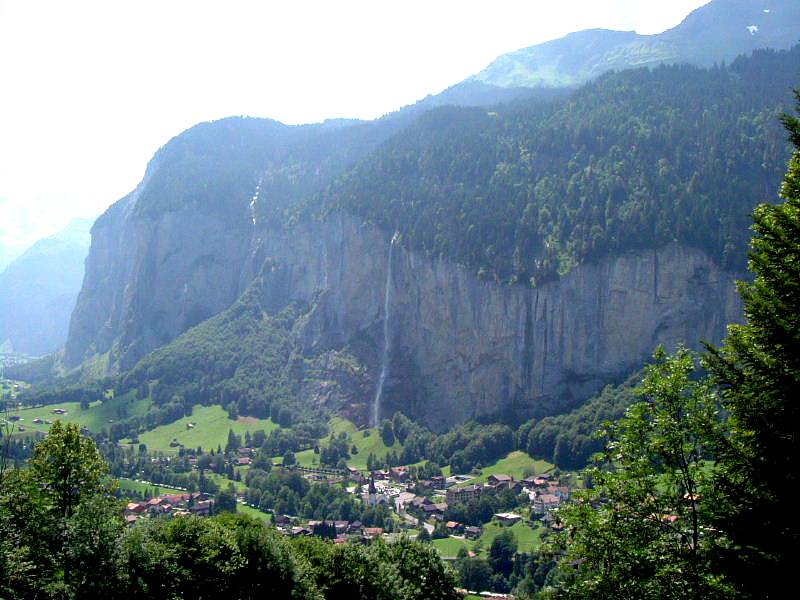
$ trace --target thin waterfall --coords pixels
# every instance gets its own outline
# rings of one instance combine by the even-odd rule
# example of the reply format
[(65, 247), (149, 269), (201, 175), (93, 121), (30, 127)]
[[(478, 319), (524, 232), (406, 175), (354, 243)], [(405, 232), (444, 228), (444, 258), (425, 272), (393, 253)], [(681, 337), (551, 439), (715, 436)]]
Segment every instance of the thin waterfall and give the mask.
[(256, 205), (259, 198), (261, 185), (262, 183), (263, 177), (264, 176), (260, 177), (251, 200), (249, 207), (250, 207), (251, 219), (253, 225), (256, 226)]
[(395, 232), (391, 240), (389, 249), (384, 297), (383, 334), (384, 342), (381, 365), (381, 370), (377, 389), (373, 406), (372, 425), (377, 427), (379, 423), (380, 411), (384, 385), (388, 370), (389, 357), (390, 353), (390, 318), (393, 259), (393, 250), (396, 242), (399, 236), (399, 232)]

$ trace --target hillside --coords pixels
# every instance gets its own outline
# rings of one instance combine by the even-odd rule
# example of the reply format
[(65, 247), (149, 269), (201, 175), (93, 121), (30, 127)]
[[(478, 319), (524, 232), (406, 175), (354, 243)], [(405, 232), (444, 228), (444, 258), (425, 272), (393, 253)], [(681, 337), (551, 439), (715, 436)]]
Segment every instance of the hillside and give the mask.
[(640, 35), (632, 31), (617, 31), (598, 29), (579, 31), (558, 39), (515, 51), (499, 57), (468, 81), (504, 88), (567, 87), (579, 85), (610, 71), (664, 64), (686, 63), (707, 67), (732, 60), (737, 56), (762, 48), (786, 49), (800, 41), (800, 6), (792, 0), (762, 2), (751, 0), (713, 0), (688, 15), (678, 26), (657, 35)]
[(15, 351), (31, 355), (41, 355), (56, 351), (66, 340), (69, 319), (83, 280), (84, 262), (90, 246), (89, 230), (92, 223), (88, 220), (75, 220), (66, 228), (55, 235), (37, 242), (8, 265), (0, 275), (0, 343), (9, 342)]
[(403, 245), (420, 251), (433, 258), (441, 256), (468, 265), (484, 278), (534, 284), (568, 272), (573, 266), (601, 256), (676, 242), (703, 250), (724, 268), (743, 270), (748, 231), (748, 215), (757, 202), (775, 197), (788, 150), (776, 116), (790, 104), (790, 89), (800, 78), (800, 46), (785, 52), (762, 51), (733, 62), (730, 67), (705, 70), (687, 66), (634, 70), (606, 76), (574, 93), (567, 101), (544, 106), (520, 102), (489, 112), (479, 109), (443, 108), (429, 112), (358, 165), (330, 190), (325, 200), (386, 230), (401, 232)]
[[(787, 106), (791, 87), (800, 77), (800, 47), (789, 51), (761, 51), (723, 68), (663, 67), (607, 75), (562, 100), (519, 100), (493, 109), (442, 107), (424, 113), (403, 129), (398, 115), (377, 124), (334, 123), (304, 130), (256, 120), (233, 119), (202, 125), (173, 140), (155, 157), (141, 186), (98, 220), (84, 288), (74, 315), (67, 350), (68, 365), (89, 357), (93, 373), (123, 373), (121, 392), (138, 389), (141, 397), (155, 396), (164, 414), (181, 413), (193, 403), (217, 403), (257, 417), (301, 418), (309, 407), (341, 412), (362, 423), (399, 410), (439, 430), (477, 416), (520, 418), (562, 412), (643, 365), (655, 346), (720, 340), (726, 324), (742, 318), (733, 283), (743, 269), (749, 212), (760, 201), (774, 197), (788, 151), (776, 118)], [(339, 146), (351, 153), (352, 168), (337, 153)], [(381, 406), (375, 405), (381, 372)]]

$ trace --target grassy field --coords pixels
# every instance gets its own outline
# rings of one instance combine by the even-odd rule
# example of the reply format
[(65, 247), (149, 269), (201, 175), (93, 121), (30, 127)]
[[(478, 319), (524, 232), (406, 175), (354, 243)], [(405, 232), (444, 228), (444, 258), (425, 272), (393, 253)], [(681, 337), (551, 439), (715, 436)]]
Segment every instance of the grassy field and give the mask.
[[(244, 481), (239, 481), (231, 480), (224, 476), (210, 471), (205, 471), (204, 476), (218, 485), (220, 490), (226, 490), (230, 484), (233, 484), (234, 488), (237, 492), (244, 492), (247, 488)], [(247, 471), (242, 471), (242, 479), (244, 480)]]
[[(216, 406), (195, 406), (192, 415), (169, 424), (160, 426), (139, 436), (139, 442), (147, 445), (148, 450), (177, 454), (178, 447), (170, 447), (170, 443), (175, 439), (186, 446), (194, 448), (201, 446), (205, 449), (215, 449), (219, 446), (224, 448), (227, 442), (229, 430), (233, 430), (236, 434), (243, 436), (248, 431), (263, 430), (267, 433), (279, 426), (268, 419), (257, 419), (250, 417), (240, 417), (235, 421), (230, 420), (222, 407)], [(192, 429), (187, 428), (190, 423), (195, 424)]]
[(534, 459), (524, 452), (518, 451), (513, 451), (504, 458), (499, 460), (495, 463), (482, 469), (481, 475), (466, 484), (485, 483), (490, 475), (495, 474), (506, 474), (511, 476), (518, 480), (524, 478), (526, 471), (536, 474), (544, 473), (553, 469), (554, 465), (546, 461)]
[[(107, 428), (115, 421), (126, 417), (145, 414), (150, 406), (150, 401), (146, 399), (136, 400), (131, 393), (116, 398), (94, 402), (86, 409), (81, 409), (80, 404), (75, 402), (57, 404), (40, 407), (19, 409), (10, 414), (17, 415), (24, 420), (19, 423), (28, 431), (38, 431), (45, 432), (49, 430), (50, 425), (33, 423), (34, 419), (54, 421), (59, 420), (65, 423), (75, 423), (94, 432)], [(53, 410), (62, 409), (68, 412), (63, 415), (54, 414)]]
[(469, 551), (473, 549), (474, 545), (474, 541), (453, 537), (449, 537), (445, 538), (432, 540), (433, 545), (443, 558), (455, 558), (462, 547)]
[(271, 522), (272, 518), (270, 514), (265, 513), (257, 509), (251, 507), (244, 504), (239, 503), (237, 506), (237, 513), (248, 515), (267, 522)]
[(541, 543), (541, 535), (544, 530), (543, 526), (533, 529), (528, 525), (522, 522), (517, 523), (510, 527), (491, 522), (484, 527), (484, 532), (480, 539), (482, 551), (487, 552), (494, 538), (502, 531), (509, 529), (514, 533), (518, 544), (518, 552), (526, 552), (530, 553), (537, 549)]
[[(349, 446), (355, 445), (358, 452), (350, 457), (347, 465), (366, 471), (367, 460), (370, 453), (374, 454), (377, 458), (383, 458), (390, 451), (394, 451), (399, 455), (404, 448), (397, 440), (392, 447), (387, 447), (383, 442), (378, 429), (374, 428), (358, 430), (355, 424), (346, 419), (335, 417), (330, 421), (330, 429), (336, 436), (341, 432), (346, 432), (350, 437)], [(310, 467), (319, 465), (319, 455), (315, 453), (312, 448), (296, 454), (297, 463), (301, 466)], [(319, 440), (320, 445), (327, 443), (327, 437)]]
[(119, 487), (122, 492), (130, 491), (142, 494), (147, 490), (154, 496), (176, 493), (182, 493), (186, 491), (180, 489), (160, 484), (146, 483), (139, 481), (127, 479), (119, 479)]

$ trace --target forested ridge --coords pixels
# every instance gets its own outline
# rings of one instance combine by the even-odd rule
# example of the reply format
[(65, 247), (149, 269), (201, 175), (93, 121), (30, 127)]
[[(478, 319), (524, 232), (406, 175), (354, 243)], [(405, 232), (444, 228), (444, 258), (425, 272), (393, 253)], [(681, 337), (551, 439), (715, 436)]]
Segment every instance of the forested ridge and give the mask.
[(576, 264), (608, 254), (677, 241), (703, 249), (725, 268), (744, 269), (750, 212), (759, 201), (772, 199), (789, 153), (776, 117), (791, 104), (788, 91), (800, 75), (800, 46), (785, 52), (765, 50), (707, 70), (684, 65), (611, 73), (581, 88), (569, 99), (551, 104), (522, 102), (492, 109), (444, 107), (427, 112), (413, 125), (386, 142), (335, 183), (323, 197), (327, 208), (340, 207), (390, 231), (400, 230), (404, 244), (432, 256), (443, 256), (473, 267), (480, 275), (502, 281), (534, 284), (566, 272)]

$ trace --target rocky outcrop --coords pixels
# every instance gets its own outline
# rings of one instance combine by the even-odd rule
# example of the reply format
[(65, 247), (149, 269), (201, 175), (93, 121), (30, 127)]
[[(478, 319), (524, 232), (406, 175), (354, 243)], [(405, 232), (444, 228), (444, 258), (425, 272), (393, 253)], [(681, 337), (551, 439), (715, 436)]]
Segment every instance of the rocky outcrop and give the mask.
[(133, 211), (138, 194), (138, 190), (114, 206), (98, 220), (92, 231), (93, 241), (82, 290), (71, 323), (65, 358), (68, 365), (75, 366), (95, 354), (111, 353), (109, 363), (113, 370), (129, 368), (148, 352), (168, 342), (184, 331), (226, 308), (240, 295), (239, 271), (247, 254), (252, 230), (245, 217), (225, 219), (191, 209), (169, 212), (155, 219)]
[[(526, 415), (556, 412), (588, 396), (613, 379), (623, 377), (642, 365), (660, 343), (671, 349), (680, 343), (698, 347), (700, 340), (720, 341), (728, 323), (742, 318), (732, 273), (721, 271), (703, 252), (675, 244), (656, 250), (644, 250), (580, 266), (559, 280), (533, 289), (481, 281), (466, 268), (442, 259), (432, 260), (399, 246), (393, 253), (391, 317), (388, 330), (392, 340), (382, 411), (385, 416), (399, 409), (438, 428), (480, 415), (512, 412)], [(314, 307), (302, 332), (306, 352), (313, 354), (344, 346), (365, 362), (377, 382), (383, 345), (384, 293), (391, 234), (339, 214), (324, 221), (299, 225), (289, 233), (263, 231), (257, 252), (271, 273), (269, 294), (275, 307), (294, 300)], [(360, 403), (367, 406), (373, 399), (367, 396)]]
[[(391, 233), (364, 224), (344, 213), (333, 213), (323, 220), (307, 219), (290, 228), (258, 227), (244, 214), (226, 221), (196, 211), (174, 211), (153, 220), (132, 213), (136, 192), (99, 219), (93, 230), (93, 246), (78, 307), (73, 316), (66, 358), (76, 363), (94, 354), (110, 353), (111, 370), (127, 368), (149, 351), (168, 342), (193, 325), (231, 305), (259, 272), (265, 277), (266, 306), (275, 311), (293, 301), (311, 308), (297, 331), (306, 355), (321, 357), (341, 349), (358, 358), (363, 365), (349, 405), (369, 413), (376, 388), (363, 385), (365, 375), (377, 383), (381, 367), (387, 282), (391, 287), (390, 321), (385, 325), (391, 339), (381, 411), (384, 416), (400, 410), (438, 428), (484, 414), (547, 414), (568, 408), (610, 382), (641, 366), (659, 343), (671, 348), (681, 342), (696, 347), (701, 340), (720, 341), (727, 323), (742, 318), (732, 274), (721, 270), (701, 251), (676, 244), (655, 250), (643, 250), (578, 266), (561, 279), (533, 289), (482, 281), (467, 268), (443, 259), (430, 259), (402, 246), (401, 236), (392, 256), (392, 277), (387, 279)], [(324, 402), (324, 390), (302, 389), (312, 402)], [(336, 378), (348, 379), (344, 370)]]

